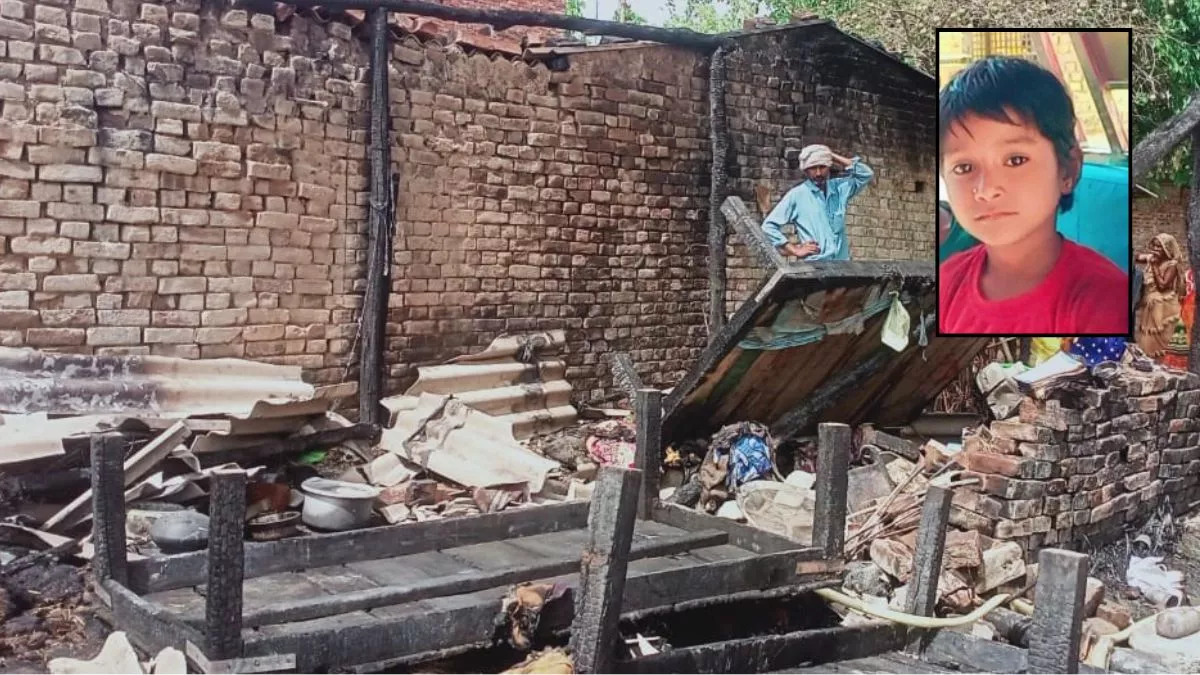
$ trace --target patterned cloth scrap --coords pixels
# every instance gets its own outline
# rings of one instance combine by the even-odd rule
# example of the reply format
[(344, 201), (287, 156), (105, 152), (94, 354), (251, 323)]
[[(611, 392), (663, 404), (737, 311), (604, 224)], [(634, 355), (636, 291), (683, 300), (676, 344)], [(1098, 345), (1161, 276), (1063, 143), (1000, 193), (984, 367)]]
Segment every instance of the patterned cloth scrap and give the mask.
[(1089, 338), (1085, 337), (1073, 340), (1069, 348), (1069, 353), (1082, 359), (1089, 368), (1093, 367), (1105, 361), (1120, 362), (1126, 350), (1126, 342), (1124, 338), (1116, 337), (1099, 337)]
[(713, 436), (711, 446), (712, 458), (718, 462), (725, 455), (729, 456), (726, 483), (731, 490), (747, 482), (770, 476), (774, 467), (773, 457), (775, 445), (767, 427), (756, 422), (743, 422), (725, 426)]

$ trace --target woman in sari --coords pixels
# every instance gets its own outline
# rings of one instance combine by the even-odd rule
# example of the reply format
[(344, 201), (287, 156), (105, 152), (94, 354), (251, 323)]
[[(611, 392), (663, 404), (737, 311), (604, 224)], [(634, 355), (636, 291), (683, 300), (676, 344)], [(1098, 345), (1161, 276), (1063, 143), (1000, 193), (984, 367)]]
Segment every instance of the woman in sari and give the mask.
[(1154, 237), (1150, 244), (1150, 252), (1137, 255), (1137, 262), (1145, 264), (1143, 293), (1137, 316), (1135, 337), (1137, 343), (1148, 357), (1159, 359), (1166, 354), (1182, 313), (1181, 300), (1186, 292), (1186, 263), (1180, 246), (1174, 236), (1163, 233)]

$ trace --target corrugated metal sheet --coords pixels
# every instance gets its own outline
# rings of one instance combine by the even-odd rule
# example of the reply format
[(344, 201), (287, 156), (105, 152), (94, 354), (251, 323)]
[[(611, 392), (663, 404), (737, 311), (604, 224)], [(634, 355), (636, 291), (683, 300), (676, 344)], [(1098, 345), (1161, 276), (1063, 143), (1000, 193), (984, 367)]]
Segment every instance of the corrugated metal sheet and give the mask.
[(572, 424), (577, 417), (577, 411), (570, 403), (572, 388), (565, 378), (565, 362), (555, 356), (565, 347), (565, 332), (558, 330), (545, 333), (498, 338), (482, 352), (459, 357), (444, 365), (418, 368), (418, 379), (407, 392), (405, 396), (416, 396), (422, 393), (452, 395), (469, 406), (493, 416), (512, 426), (514, 436), (519, 439), (555, 430)]
[(300, 414), (293, 407), (303, 408), (304, 413), (319, 413), (327, 409), (327, 401), (314, 402), (315, 388), (301, 379), (301, 369), (236, 359), (191, 360), (156, 356), (102, 356), (48, 353), (30, 349), (0, 348), (0, 412), (24, 414), (41, 412), (52, 414), (187, 415), (226, 414), (236, 416), (276, 416)]

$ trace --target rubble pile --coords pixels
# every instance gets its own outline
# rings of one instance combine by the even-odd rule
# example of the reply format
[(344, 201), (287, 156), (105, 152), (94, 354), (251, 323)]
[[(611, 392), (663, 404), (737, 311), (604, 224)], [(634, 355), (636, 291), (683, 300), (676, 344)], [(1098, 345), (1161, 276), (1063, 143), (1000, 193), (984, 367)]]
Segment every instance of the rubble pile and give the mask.
[(1017, 542), (1030, 558), (1043, 546), (1068, 546), (1085, 541), (1093, 545), (1117, 539), (1127, 524), (1145, 520), (1167, 499), (1179, 514), (1200, 498), (1200, 376), (1166, 369), (1144, 360), (1127, 358), (1125, 363), (1104, 363), (1092, 369), (1070, 368), (1037, 381), (1035, 371), (1021, 375), (1024, 393), (1008, 418), (998, 420), (965, 436), (962, 463), (978, 481), (972, 494), (965, 494), (954, 503), (978, 517), (972, 521), (979, 531), (995, 538)]

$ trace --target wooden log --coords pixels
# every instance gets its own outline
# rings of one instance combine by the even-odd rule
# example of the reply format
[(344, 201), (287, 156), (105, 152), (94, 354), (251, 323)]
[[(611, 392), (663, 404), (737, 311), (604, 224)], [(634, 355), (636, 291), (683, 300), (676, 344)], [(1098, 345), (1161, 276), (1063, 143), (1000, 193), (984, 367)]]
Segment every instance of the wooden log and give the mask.
[(851, 431), (849, 425), (834, 423), (824, 423), (819, 426), (817, 478), (816, 476), (813, 533), (812, 545), (823, 550), (827, 558), (840, 559), (844, 558), (845, 529), (849, 455), (851, 443)]
[(212, 474), (209, 511), (210, 523), (208, 549), (208, 572), (205, 611), (206, 656), (215, 661), (239, 658), (242, 654), (243, 583), (245, 558), (243, 548), (244, 544), (246, 502), (246, 477), (244, 471), (239, 470), (217, 471)]
[(1088, 557), (1084, 554), (1056, 549), (1042, 549), (1039, 554), (1039, 574), (1035, 592), (1036, 598), (1033, 620), (1033, 627), (1029, 640), (1028, 673), (1077, 673), (1079, 669), (1079, 657), (1083, 617), (1083, 607), (1088, 569)]
[(897, 436), (880, 431), (870, 426), (865, 426), (862, 435), (862, 444), (875, 446), (883, 450), (893, 452), (915, 463), (921, 459), (921, 450), (916, 444)]
[(641, 519), (651, 519), (658, 500), (661, 466), (663, 456), (661, 435), (662, 429), (662, 394), (661, 390), (645, 388), (638, 391), (635, 401), (636, 443), (636, 466), (641, 473), (641, 487), (639, 491), (638, 514)]
[[(571, 502), (460, 518), (368, 528), (360, 530), (312, 535), (269, 542), (251, 542), (245, 545), (245, 578), (252, 578), (276, 573), (393, 557), (475, 544), (506, 538), (514, 538), (586, 527), (589, 506), (588, 502)], [(207, 555), (202, 551), (161, 558), (148, 558), (131, 562), (131, 587), (142, 594), (203, 584), (207, 574)]]
[(392, 211), (390, 145), (390, 117), (388, 71), (391, 33), (388, 26), (388, 8), (375, 6), (370, 16), (372, 29), (370, 56), (370, 78), (371, 88), (368, 153), (370, 169), (368, 227), (367, 276), (360, 321), (361, 339), (359, 386), (359, 420), (365, 424), (380, 425), (384, 412), (381, 406), (385, 368), (385, 329), (389, 290), (391, 286), (392, 234), (394, 226)]
[(284, 438), (260, 444), (238, 448), (202, 453), (196, 456), (202, 467), (206, 468), (228, 463), (253, 464), (265, 459), (287, 454), (297, 454), (314, 450), (325, 449), (350, 440), (365, 440), (372, 443), (378, 441), (381, 431), (379, 426), (367, 424), (358, 424), (350, 426), (334, 428), (303, 435)]
[(709, 306), (708, 339), (710, 344), (726, 323), (725, 299), (726, 291), (727, 229), (721, 207), (728, 190), (728, 180), (726, 166), (728, 160), (729, 134), (725, 96), (726, 74), (726, 48), (719, 47), (710, 54), (709, 71), (709, 90), (711, 161), (710, 180), (708, 249), (709, 287), (710, 301)]
[[(500, 569), (483, 571), (461, 578), (435, 578), (403, 585), (390, 585), (333, 595), (282, 602), (248, 610), (243, 617), (244, 628), (251, 628), (269, 624), (294, 622), (422, 600), (430, 598), (464, 594), (527, 581), (534, 581), (567, 574), (579, 567), (579, 556), (565, 552), (562, 557), (549, 559), (534, 565), (512, 565)], [(693, 549), (726, 544), (729, 536), (716, 529), (655, 538), (632, 545), (629, 555), (630, 561), (653, 557), (680, 554)]]
[(1010, 644), (1020, 647), (1029, 647), (1029, 633), (1032, 623), (1031, 617), (1000, 607), (993, 610), (986, 615), (985, 619), (995, 627), (998, 634)]
[[(908, 586), (907, 603), (907, 612), (919, 616), (932, 616), (938, 599), (938, 583), (941, 575), (943, 555), (952, 496), (951, 489), (933, 486), (928, 489), (922, 511), (921, 521), (918, 529), (914, 559), (914, 575)], [(906, 650), (913, 654), (921, 652), (926, 631), (913, 631)]]
[(102, 589), (105, 581), (110, 579), (123, 586), (129, 584), (129, 571), (125, 539), (124, 460), (126, 441), (119, 433), (104, 433), (91, 436), (91, 464), (94, 486), (92, 493), (94, 555), (92, 563), (97, 582)]
[(572, 626), (571, 647), (576, 673), (612, 672), (617, 640), (619, 636), (618, 626), (625, 587), (631, 542), (636, 518), (641, 475), (640, 471), (610, 466), (602, 468), (593, 498), (593, 508), (589, 515), (589, 541), (583, 555), (575, 616)]
[[(487, 24), (500, 31), (515, 26), (532, 26), (556, 28), (593, 35), (604, 35), (671, 44), (709, 51), (732, 41), (727, 38), (697, 32), (682, 28), (676, 29), (521, 10), (491, 9), (471, 9), (437, 4), (419, 0), (287, 0), (286, 4), (299, 8), (320, 7), (327, 10), (370, 9), (381, 8), (389, 11), (425, 16), (467, 24)], [(241, 6), (261, 6), (262, 2), (247, 2), (243, 0)]]
[(721, 210), (728, 224), (732, 225), (741, 236), (744, 243), (761, 264), (773, 271), (781, 269), (787, 265), (787, 260), (783, 255), (766, 237), (762, 230), (760, 221), (752, 215), (740, 197), (730, 196), (724, 200)]

